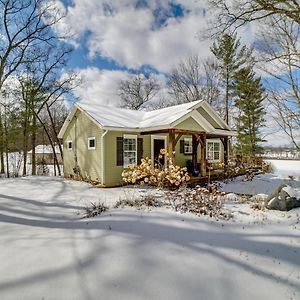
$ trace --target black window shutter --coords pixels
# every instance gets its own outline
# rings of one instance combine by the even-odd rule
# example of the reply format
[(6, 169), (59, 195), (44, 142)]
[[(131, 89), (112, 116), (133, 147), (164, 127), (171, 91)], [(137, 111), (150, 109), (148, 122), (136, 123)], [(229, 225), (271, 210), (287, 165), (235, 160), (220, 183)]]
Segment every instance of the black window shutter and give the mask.
[(143, 156), (143, 138), (138, 138), (137, 141), (137, 164), (140, 164), (141, 162), (141, 160)]
[(116, 152), (117, 158), (116, 156), (117, 166), (122, 166), (123, 164), (123, 137), (117, 137), (116, 144), (117, 142), (117, 148)]
[(184, 143), (185, 145), (184, 140), (185, 139), (181, 139), (180, 142), (180, 153), (184, 153)]

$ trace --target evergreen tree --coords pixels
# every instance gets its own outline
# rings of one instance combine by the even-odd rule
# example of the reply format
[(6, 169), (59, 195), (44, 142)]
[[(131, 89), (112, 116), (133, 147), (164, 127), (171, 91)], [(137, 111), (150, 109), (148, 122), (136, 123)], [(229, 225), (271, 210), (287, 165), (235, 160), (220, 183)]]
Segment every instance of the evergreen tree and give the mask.
[(263, 126), (265, 121), (264, 118), (265, 112), (263, 102), (266, 96), (260, 81), (261, 81), (261, 77), (255, 77), (255, 74), (251, 67), (241, 68), (236, 74), (235, 79), (234, 93), (235, 99), (235, 106), (239, 111), (237, 119), (238, 142), (237, 149), (243, 155), (253, 159), (255, 155), (261, 152), (261, 147), (258, 143), (265, 141), (261, 138), (260, 131), (261, 127)]
[(215, 42), (211, 48), (212, 53), (214, 54), (217, 60), (217, 64), (216, 67), (219, 71), (221, 80), (225, 90), (224, 105), (225, 110), (224, 119), (227, 124), (229, 124), (229, 111), (232, 106), (232, 99), (235, 76), (239, 69), (247, 65), (252, 65), (253, 62), (252, 57), (252, 50), (247, 48), (246, 46), (241, 46), (240, 39), (238, 39), (236, 34), (229, 34), (227, 33), (222, 36)]

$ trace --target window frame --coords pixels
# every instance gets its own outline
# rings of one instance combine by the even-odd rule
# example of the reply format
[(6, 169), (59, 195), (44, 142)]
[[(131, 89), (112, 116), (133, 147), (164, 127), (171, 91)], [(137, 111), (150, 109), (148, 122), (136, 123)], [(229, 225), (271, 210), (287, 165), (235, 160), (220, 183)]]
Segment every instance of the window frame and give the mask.
[[(127, 134), (123, 135), (123, 166), (124, 168), (128, 168), (130, 166), (136, 166), (137, 164), (137, 135), (130, 135)], [(135, 152), (135, 162), (132, 164), (126, 164), (125, 161), (125, 153), (133, 153), (131, 152)], [(126, 139), (130, 139), (135, 140), (135, 150), (125, 150), (125, 141)]]
[[(184, 137), (183, 139), (184, 143), (184, 147), (183, 152), (184, 155), (191, 155), (193, 154), (193, 150), (192, 139), (191, 137)], [(191, 147), (190, 151), (186, 151), (186, 147)], [(186, 141), (190, 143), (191, 144), (187, 146), (186, 143)]]
[[(206, 158), (209, 163), (216, 163), (221, 162), (221, 141), (216, 139), (208, 139), (206, 142)], [(208, 145), (209, 143), (213, 143), (213, 149), (214, 150), (210, 151)], [(212, 152), (213, 154), (213, 159), (210, 159), (209, 157), (209, 153)], [(215, 150), (215, 144), (218, 144), (219, 146), (219, 150)], [(219, 158), (217, 159), (215, 159), (215, 154), (218, 153)]]
[[(67, 140), (66, 142), (67, 146), (66, 149), (70, 151), (73, 150), (73, 141), (71, 140)], [(71, 142), (71, 147), (69, 147), (69, 145)]]
[[(94, 137), (89, 137), (88, 140), (88, 150), (95, 150), (96, 148), (96, 138)], [(94, 147), (90, 147), (90, 141), (93, 140), (94, 140)]]

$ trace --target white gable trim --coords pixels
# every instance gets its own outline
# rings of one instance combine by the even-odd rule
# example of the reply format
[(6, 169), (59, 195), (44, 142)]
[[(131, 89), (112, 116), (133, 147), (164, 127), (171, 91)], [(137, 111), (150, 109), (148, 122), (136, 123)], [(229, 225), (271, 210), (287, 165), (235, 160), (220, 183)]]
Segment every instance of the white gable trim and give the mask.
[(206, 101), (203, 101), (201, 107), (206, 110), (209, 115), (213, 118), (220, 127), (226, 129), (231, 130), (229, 126), (226, 123), (214, 110)]
[(58, 135), (58, 138), (62, 139), (70, 123), (74, 117), (77, 111), (78, 110), (82, 112), (96, 125), (100, 128), (102, 129), (102, 125), (91, 116), (89, 116), (91, 115), (79, 106), (80, 105), (75, 104), (72, 109), (65, 121)]
[(58, 135), (58, 138), (62, 139), (65, 133), (65, 132), (67, 129), (75, 114), (77, 110), (77, 107), (74, 105), (72, 109), (68, 115)]
[(210, 132), (214, 131), (214, 127), (200, 114), (197, 110), (195, 110), (192, 112), (192, 116), (197, 123), (204, 128), (206, 132)]

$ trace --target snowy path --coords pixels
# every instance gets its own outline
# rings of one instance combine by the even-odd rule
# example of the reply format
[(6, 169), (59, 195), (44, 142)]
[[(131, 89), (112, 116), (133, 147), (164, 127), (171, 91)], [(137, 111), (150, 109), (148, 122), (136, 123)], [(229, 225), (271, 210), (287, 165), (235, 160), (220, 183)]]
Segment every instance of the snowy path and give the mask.
[[(182, 215), (163, 209), (151, 211), (137, 211), (133, 209), (113, 209), (98, 218), (79, 220), (77, 214), (88, 201), (105, 201), (109, 204), (118, 199), (125, 189), (95, 189), (86, 184), (59, 179), (38, 177), (34, 178), (0, 180), (0, 299), (9, 299), (144, 299), (252, 299), (300, 299), (300, 226), (295, 219), (282, 215), (282, 221), (269, 219), (265, 223), (262, 216), (259, 222), (244, 218), (242, 213), (232, 222), (219, 222), (186, 214)], [(243, 209), (236, 205), (234, 209)]]

